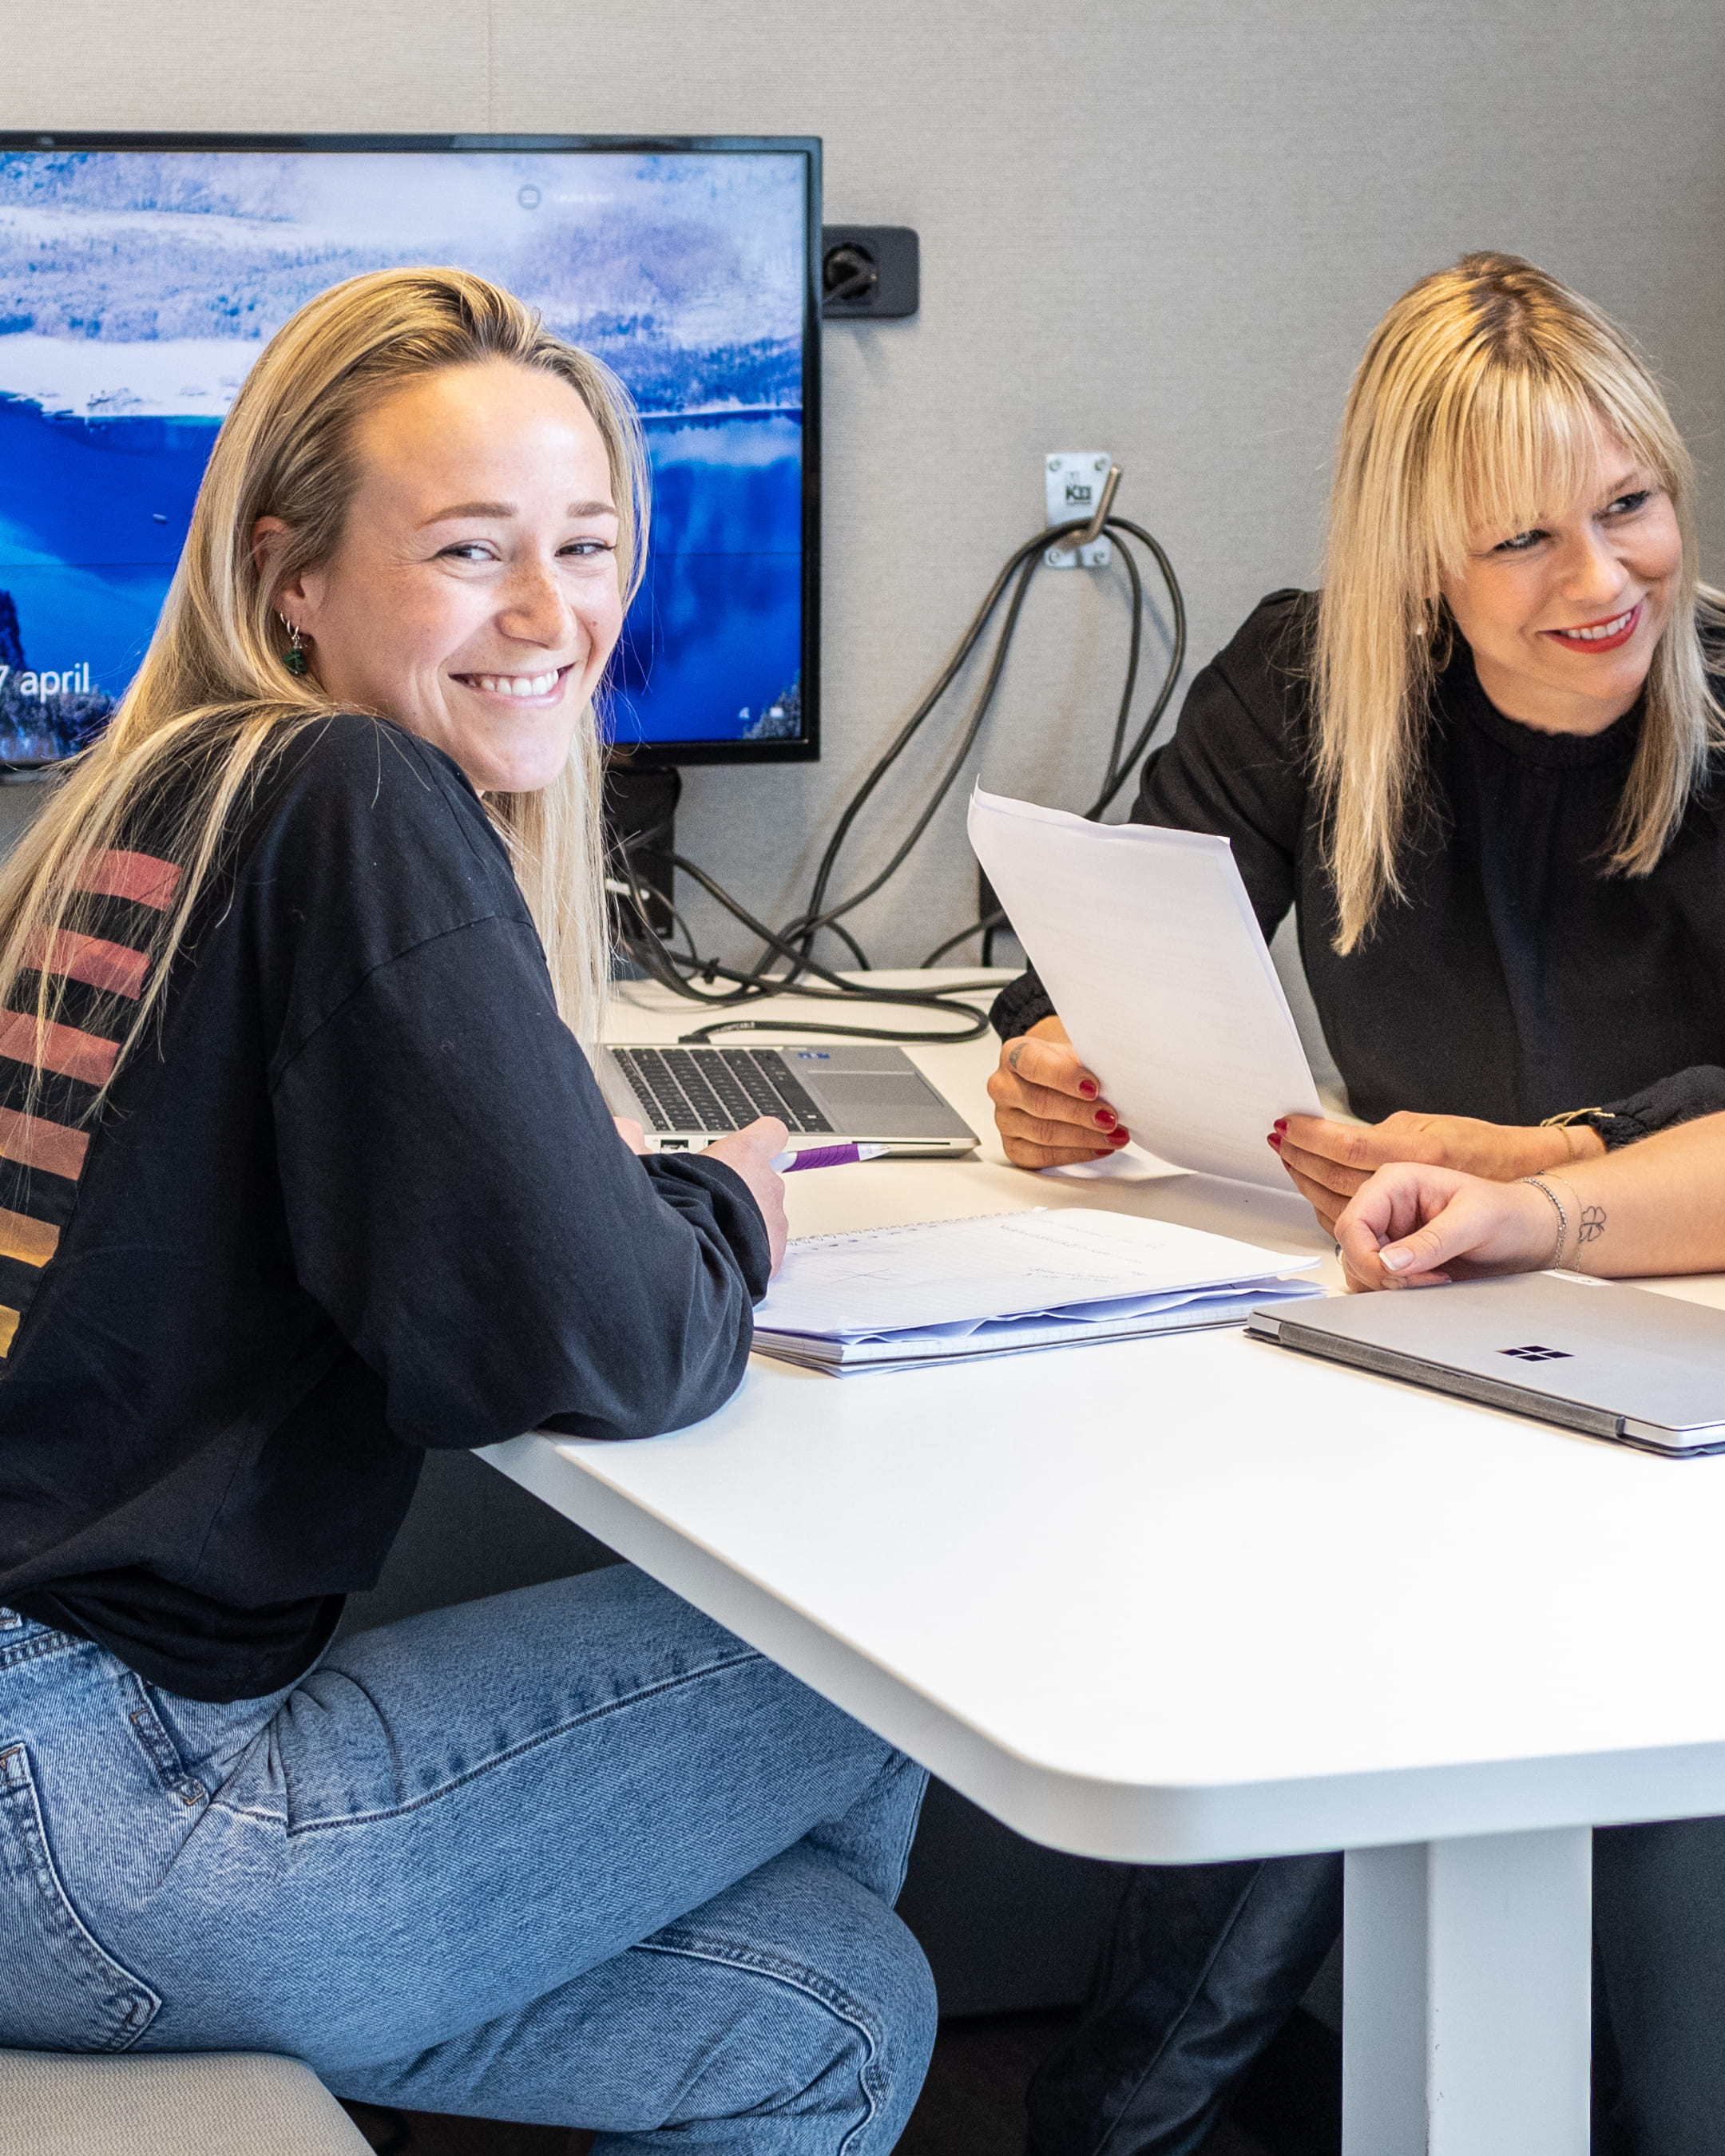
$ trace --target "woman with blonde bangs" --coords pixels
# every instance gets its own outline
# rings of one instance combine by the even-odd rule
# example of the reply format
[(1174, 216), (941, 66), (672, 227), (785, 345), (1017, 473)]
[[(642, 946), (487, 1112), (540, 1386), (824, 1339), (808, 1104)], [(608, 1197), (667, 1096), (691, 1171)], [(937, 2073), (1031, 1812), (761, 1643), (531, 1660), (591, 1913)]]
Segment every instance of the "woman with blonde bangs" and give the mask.
[[(1173, 738), (1146, 763), (1135, 820), (1227, 836), (1266, 936), (1293, 909), (1307, 978), (1357, 1123), (1296, 1116), (1266, 1137), (1327, 1229), (1378, 1167), (1397, 1161), (1503, 1182), (1590, 1158), (1725, 1105), (1725, 803), (1714, 783), (1725, 727), (1717, 669), (1725, 653), (1725, 603), (1698, 579), (1692, 465), (1657, 386), (1621, 334), (1597, 309), (1523, 260), (1483, 253), (1422, 280), (1393, 305), (1368, 341), (1344, 412), (1322, 591), (1272, 593), (1191, 687)], [(1185, 2156), (1202, 2145), (1228, 2095), (1300, 1997), (1340, 1925), (1339, 1858), (1134, 1873), (1091, 2011), (1032, 2085), (1030, 2156)], [(993, 1014), (1004, 1045), (990, 1089), (1008, 1158), (1030, 1169), (1103, 1158), (1130, 1137), (1074, 1051), (1040, 983), (1029, 973), (1003, 991)]]
[(597, 1037), (607, 973), (593, 701), (642, 570), (648, 497), (640, 434), (619, 385), (506, 292), (455, 270), (358, 277), (302, 308), (261, 352), (218, 435), (157, 637), (110, 729), (73, 767), (0, 875), (0, 2046), (95, 2051), (254, 2050), (296, 2054), (349, 2099), (597, 2129), (600, 2148), (885, 2153), (909, 2115), (933, 2036), (931, 1981), (893, 1908), (924, 1785), (919, 1768), (626, 1565), (334, 1640), (345, 1594), (375, 1584), (429, 1447), (475, 1447), (538, 1426), (602, 1439), (647, 1435), (708, 1414), (740, 1380), (757, 1300), (784, 1246), (776, 1122), (764, 1120), (694, 1158), (644, 1158), (639, 1131), (608, 1117), (581, 1045)]

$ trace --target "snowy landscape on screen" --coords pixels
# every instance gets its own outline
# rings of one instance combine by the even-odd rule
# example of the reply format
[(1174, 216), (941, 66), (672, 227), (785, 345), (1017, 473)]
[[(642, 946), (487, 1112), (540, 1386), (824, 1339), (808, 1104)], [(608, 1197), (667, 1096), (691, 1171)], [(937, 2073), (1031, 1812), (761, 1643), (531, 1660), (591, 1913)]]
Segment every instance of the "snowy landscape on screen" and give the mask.
[[(648, 433), (655, 472), (655, 557), (613, 675), (612, 720), (621, 737), (727, 739), (793, 726), (800, 649), (804, 203), (802, 161), (791, 155), (54, 151), (0, 154), (0, 759), (64, 753), (92, 729), (137, 665), (165, 592), (214, 432), (264, 342), (295, 309), (333, 283), (375, 268), (451, 263), (495, 279), (539, 308), (551, 329), (609, 362), (634, 395)], [(38, 695), (43, 680), (92, 685)]]

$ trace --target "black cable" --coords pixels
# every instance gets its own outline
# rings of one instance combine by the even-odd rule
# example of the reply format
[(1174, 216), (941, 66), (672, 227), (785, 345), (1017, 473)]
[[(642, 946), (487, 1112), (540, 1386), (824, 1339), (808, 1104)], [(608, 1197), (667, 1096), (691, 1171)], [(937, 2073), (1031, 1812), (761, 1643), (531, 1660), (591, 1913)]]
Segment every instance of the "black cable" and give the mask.
[[(1169, 657), (1160, 687), (1147, 717), (1123, 757), (1121, 749), (1138, 667), (1143, 601), (1142, 583), (1130, 551), (1122, 545), (1119, 553), (1128, 571), (1133, 598), (1132, 628), (1126, 685), (1119, 708), (1102, 791), (1083, 814), (1086, 820), (1099, 821), (1148, 747), (1174, 690), (1185, 661), (1187, 629), (1183, 595), (1168, 557), (1154, 536), (1128, 520), (1110, 517), (1104, 530), (1127, 532), (1150, 548), (1169, 595), (1173, 632)], [(943, 941), (921, 962), (924, 968), (931, 967), (952, 949), (980, 933), (984, 940), (984, 963), (992, 935), (1008, 922), (1004, 910), (998, 907)]]
[[(1147, 724), (1123, 758), (1120, 750), (1137, 682), (1141, 646), (1143, 595), (1142, 579), (1128, 548), (1120, 547), (1133, 592), (1129, 662), (1101, 796), (1085, 814), (1094, 821), (1111, 802), (1146, 747), (1175, 686), (1185, 655), (1184, 602), (1167, 555), (1153, 536), (1125, 520), (1110, 519), (1104, 529), (1128, 531), (1150, 547), (1168, 586), (1174, 619), (1173, 646), (1162, 687)], [(957, 754), (930, 798), (910, 837), (877, 878), (839, 905), (793, 925), (798, 930), (830, 924), (873, 895), (896, 870), (925, 829), (960, 773), (994, 696), (1029, 581), (1045, 558), (1050, 542), (1085, 527), (1081, 521), (1055, 527), (1019, 550), (1002, 575), (1009, 576), (1017, 564), (1023, 565), (1013, 604), (1001, 631), (989, 675)], [(971, 649), (1003, 586), (999, 578), (961, 649)], [(979, 921), (939, 947), (940, 955), (980, 929), (986, 935), (999, 921)], [(865, 786), (870, 788), (883, 773), (879, 765)], [(829, 870), (835, 846), (829, 844), (824, 870)], [(905, 744), (902, 734), (888, 755), (896, 756)]]
[[(961, 1030), (945, 1029), (937, 1034), (914, 1034), (897, 1029), (845, 1029), (860, 1038), (959, 1040), (980, 1037), (987, 1024), (971, 1007), (942, 999), (959, 992), (957, 983), (942, 992), (874, 990), (845, 980), (814, 962), (807, 947), (820, 927), (831, 926), (868, 970), (867, 959), (852, 936), (835, 920), (810, 920), (806, 913), (777, 933), (755, 920), (704, 871), (679, 855), (670, 858), (762, 942), (762, 957), (752, 968), (740, 969), (695, 960), (695, 967), (709, 983), (722, 978), (737, 983), (735, 993), (720, 998), (705, 994), (673, 972), (675, 965), (691, 963), (667, 953), (646, 920), (638, 876), (626, 846), (621, 849), (644, 934), (622, 936), (629, 955), (655, 979), (690, 999), (712, 1004), (733, 1004), (762, 996), (802, 994), (828, 1001), (845, 998), (951, 1012), (965, 1021)], [(848, 805), (818, 875), (813, 906), (822, 895), (844, 836), (873, 789), (928, 716), (978, 642), (1014, 571), (1023, 570), (993, 663), (961, 747), (918, 824), (879, 876), (834, 912), (848, 911), (880, 887), (907, 856), (957, 777), (992, 702), (1039, 548), (1077, 524), (1060, 526), (1019, 548), (1003, 570), (938, 681)], [(760, 1021), (738, 1020), (706, 1029), (777, 1029)], [(798, 986), (804, 972), (833, 984), (831, 990), (808, 990)], [(788, 962), (785, 973), (768, 973), (764, 963), (777, 956)]]
[[(952, 983), (940, 990), (886, 990), (846, 980), (813, 958), (812, 942), (822, 929), (831, 928), (867, 972), (867, 956), (840, 918), (879, 891), (908, 858), (961, 773), (993, 704), (1030, 583), (1050, 547), (1087, 526), (1081, 518), (1055, 526), (1017, 548), (1002, 568), (940, 675), (847, 803), (823, 854), (804, 911), (776, 932), (755, 918), (703, 870), (678, 854), (665, 856), (761, 942), (755, 963), (741, 968), (699, 956), (692, 933), (670, 901), (639, 875), (627, 841), (617, 851), (636, 926), (619, 909), (619, 940), (642, 971), (680, 997), (717, 1010), (785, 994), (816, 1001), (884, 1004), (950, 1014), (962, 1024), (931, 1032), (737, 1019), (713, 1021), (681, 1040), (701, 1042), (716, 1033), (742, 1029), (836, 1034), (855, 1039), (955, 1043), (981, 1037), (988, 1029), (987, 1015), (950, 998), (994, 983)], [(937, 706), (972, 655), (1014, 577), (1018, 580), (960, 742), (910, 832), (883, 869), (860, 890), (831, 907), (824, 904), (839, 855), (860, 811)], [(1125, 686), (1116, 720), (1101, 793), (1085, 815), (1098, 820), (1144, 752), (1173, 691), (1184, 660), (1186, 629), (1183, 598), (1168, 557), (1152, 535), (1126, 519), (1110, 517), (1104, 530), (1129, 533), (1151, 551), (1169, 594), (1173, 633), (1169, 663), (1148, 717), (1122, 753), (1141, 660), (1143, 583), (1129, 547), (1119, 548), (1132, 588), (1132, 627)], [(688, 947), (685, 953), (670, 948), (652, 927), (647, 908), (649, 897), (665, 905)], [(999, 908), (937, 946), (925, 967), (978, 932), (988, 939), (1006, 918)], [(803, 986), (805, 973), (829, 986)]]
[(1118, 555), (1127, 572), (1132, 596), (1128, 659), (1126, 677), (1110, 747), (1104, 780), (1105, 788), (1114, 781), (1120, 767), (1132, 702), (1135, 694), (1141, 653), (1144, 601), (1142, 581), (1131, 548), (1121, 546)]
[[(1048, 544), (1051, 535), (1046, 531), (1018, 548), (1004, 565), (944, 667), (897, 736), (870, 772), (844, 809), (818, 867), (809, 903), (803, 915), (788, 927), (795, 933), (809, 924), (809, 935), (815, 933), (825, 895), (839, 854), (858, 814), (942, 700), (973, 652), (1012, 577)], [(1082, 527), (1062, 526), (1058, 531)]]
[(1147, 748), (1172, 697), (1184, 664), (1187, 644), (1187, 621), (1183, 594), (1168, 556), (1153, 535), (1132, 521), (1111, 517), (1106, 528), (1130, 534), (1148, 549), (1157, 563), (1169, 598), (1173, 634), (1169, 658), (1162, 684), (1142, 726), (1123, 759), (1111, 772), (1101, 794), (1085, 814), (1086, 820), (1098, 820)]
[(1029, 587), (1041, 558), (1035, 555), (1024, 562), (985, 679), (958, 747), (911, 831), (881, 871), (869, 883), (836, 906), (823, 912), (806, 916), (793, 925), (792, 932), (808, 937), (824, 927), (836, 926), (839, 918), (875, 894), (901, 866), (920, 839), (961, 773), (994, 698)]
[(947, 952), (978, 933), (988, 937), (1008, 923), (1004, 908), (997, 907), (991, 913), (968, 925), (939, 945), (922, 961), (922, 968), (925, 969), (933, 966)]
[[(794, 993), (824, 999), (863, 999), (952, 1010), (968, 1024), (976, 1015), (969, 1006), (946, 1004), (944, 998), (994, 985), (988, 983), (953, 983), (937, 990), (890, 990), (853, 983), (812, 961), (804, 961), (805, 968), (831, 984), (830, 989), (788, 988), (785, 976), (736, 968), (700, 957), (680, 914), (670, 909), (691, 948), (686, 955), (670, 950), (648, 926), (651, 900), (669, 905), (661, 894), (644, 880), (624, 854), (626, 889), (644, 932), (632, 932), (625, 921), (618, 923), (623, 943), (656, 978), (693, 999), (721, 1007), (753, 998)], [(675, 853), (660, 855), (695, 880), (721, 906), (781, 956), (793, 956), (790, 944), (754, 917), (696, 863)], [(675, 970), (688, 966), (695, 977), (711, 983), (722, 978), (738, 984), (734, 992), (710, 996)]]
[[(740, 1019), (711, 1024), (695, 1034), (679, 1036), (685, 1041), (701, 1041), (716, 1032), (742, 1029), (845, 1034), (852, 1037), (917, 1042), (957, 1042), (978, 1038), (987, 1030), (987, 1017), (968, 1005), (947, 999), (962, 993), (993, 986), (993, 983), (952, 983), (937, 991), (875, 989), (850, 983), (812, 961), (803, 960), (804, 969), (833, 985), (819, 989), (787, 982), (784, 977), (729, 967), (716, 960), (702, 960), (692, 949), (687, 957), (668, 949), (648, 925), (648, 901), (658, 894), (641, 881), (630, 863), (625, 862), (629, 893), (644, 932), (637, 935), (619, 921), (619, 934), (624, 947), (654, 978), (685, 998), (717, 1009), (788, 993), (812, 1000), (882, 1003), (947, 1013), (963, 1022), (957, 1028), (944, 1027), (933, 1031), (850, 1028)], [(794, 956), (788, 943), (749, 914), (705, 871), (680, 855), (663, 856), (693, 879), (746, 927), (784, 957)], [(722, 978), (737, 984), (732, 991), (711, 995), (676, 970), (685, 964), (711, 984)]]
[(865, 971), (870, 970), (870, 963), (866, 954), (850, 932), (838, 922), (830, 923), (834, 933), (844, 942), (857, 962), (859, 968)]

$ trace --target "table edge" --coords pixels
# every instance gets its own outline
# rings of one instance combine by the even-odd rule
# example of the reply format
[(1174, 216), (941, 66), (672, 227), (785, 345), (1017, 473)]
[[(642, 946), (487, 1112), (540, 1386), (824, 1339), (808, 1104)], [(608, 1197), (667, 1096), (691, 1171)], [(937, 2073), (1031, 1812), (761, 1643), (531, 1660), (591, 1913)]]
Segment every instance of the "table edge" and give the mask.
[(1126, 1862), (1200, 1862), (1725, 1813), (1725, 1742), (1214, 1784), (1133, 1785), (1072, 1773), (1020, 1754), (937, 1702), (583, 1466), (580, 1447), (531, 1433), (479, 1451), (478, 1456), (817, 1690), (1027, 1839), (1076, 1855)]

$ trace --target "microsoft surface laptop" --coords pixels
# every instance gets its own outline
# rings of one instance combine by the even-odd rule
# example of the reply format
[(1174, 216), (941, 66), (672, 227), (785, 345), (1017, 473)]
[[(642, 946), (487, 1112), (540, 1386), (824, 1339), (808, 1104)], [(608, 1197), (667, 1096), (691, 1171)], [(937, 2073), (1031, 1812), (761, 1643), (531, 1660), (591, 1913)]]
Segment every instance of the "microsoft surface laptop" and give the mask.
[(793, 1146), (838, 1140), (882, 1144), (892, 1155), (950, 1158), (973, 1152), (980, 1141), (901, 1050), (889, 1045), (835, 1046), (677, 1047), (624, 1045), (603, 1050), (594, 1067), (613, 1113), (637, 1119), (665, 1151), (697, 1147), (767, 1114), (785, 1122)]
[(1246, 1331), (1255, 1337), (1671, 1456), (1725, 1452), (1725, 1311), (1623, 1285), (1553, 1270), (1414, 1290), (1343, 1296), (1252, 1312)]

